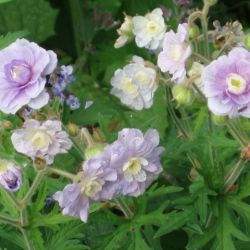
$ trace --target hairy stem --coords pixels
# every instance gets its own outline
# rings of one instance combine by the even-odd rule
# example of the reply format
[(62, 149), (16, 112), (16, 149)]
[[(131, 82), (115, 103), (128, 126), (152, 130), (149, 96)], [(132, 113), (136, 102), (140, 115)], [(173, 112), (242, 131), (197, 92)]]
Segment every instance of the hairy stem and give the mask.
[(22, 205), (23, 203), (25, 207), (29, 202), (36, 191), (38, 187), (41, 182), (42, 179), (47, 171), (47, 167), (46, 169), (39, 171), (36, 176), (30, 188), (25, 196), (21, 202)]
[(114, 200), (114, 201), (116, 204), (120, 209), (123, 213), (127, 219), (129, 219), (133, 217), (134, 215), (134, 214), (129, 207), (125, 201), (124, 202), (121, 198), (117, 198), (115, 199)]
[(27, 248), (27, 250), (35, 250), (35, 249), (31, 241), (30, 240), (30, 236), (29, 238), (28, 233), (26, 229), (22, 228), (20, 228), (21, 231), (23, 235)]
[(241, 135), (240, 131), (235, 126), (231, 120), (228, 120), (227, 122), (227, 126), (231, 134), (241, 145), (242, 146), (244, 147), (248, 145), (248, 139)]
[(225, 179), (224, 187), (224, 191), (225, 193), (229, 191), (232, 186), (236, 181), (241, 174), (245, 167), (246, 160), (240, 159), (232, 168), (226, 176)]
[(15, 227), (19, 227), (20, 226), (19, 224), (19, 220), (17, 219), (15, 219), (6, 215), (1, 215), (0, 213), (0, 222), (1, 222), (11, 225)]
[(82, 128), (81, 131), (81, 138), (82, 136), (85, 140), (88, 146), (90, 146), (94, 144), (94, 142), (91, 135), (88, 130), (87, 128)]
[(69, 179), (73, 180), (77, 177), (75, 175), (65, 171), (55, 168), (49, 168), (48, 171), (50, 173), (59, 175), (65, 177)]
[(19, 210), (21, 209), (21, 207), (18, 200), (17, 199), (13, 193), (6, 190), (5, 191), (5, 192), (8, 196), (14, 206)]
[(179, 120), (175, 113), (175, 112), (170, 102), (171, 98), (170, 89), (171, 88), (167, 87), (166, 92), (167, 104), (168, 110), (170, 114), (170, 115), (174, 121), (176, 125), (176, 127), (180, 130), (184, 137), (191, 139), (191, 137), (186, 130), (183, 125)]

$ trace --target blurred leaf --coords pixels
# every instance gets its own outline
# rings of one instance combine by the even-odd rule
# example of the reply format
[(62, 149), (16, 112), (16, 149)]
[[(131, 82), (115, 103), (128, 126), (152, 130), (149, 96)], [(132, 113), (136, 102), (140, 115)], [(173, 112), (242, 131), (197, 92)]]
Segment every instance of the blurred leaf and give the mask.
[(49, 37), (54, 34), (54, 27), (55, 21), (57, 14), (57, 10), (54, 10), (47, 1), (43, 0), (36, 0), (35, 2), (32, 0), (16, 0), (0, 6), (0, 21), (1, 19), (0, 33), (4, 34), (4, 33), (17, 31), (20, 30), (28, 30), (29, 34), (28, 38), (37, 42), (43, 41)]

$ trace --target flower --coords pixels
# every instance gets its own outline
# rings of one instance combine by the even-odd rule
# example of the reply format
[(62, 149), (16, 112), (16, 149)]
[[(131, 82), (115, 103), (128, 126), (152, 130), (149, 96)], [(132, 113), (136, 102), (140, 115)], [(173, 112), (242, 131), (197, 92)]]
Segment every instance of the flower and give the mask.
[(138, 47), (143, 47), (154, 50), (158, 48), (160, 46), (166, 30), (166, 27), (163, 16), (163, 11), (159, 8), (155, 8), (152, 12), (147, 14), (144, 16), (137, 16), (133, 17), (134, 32), (135, 38), (136, 43)]
[(15, 130), (11, 137), (11, 139), (15, 149), (19, 152), (24, 154), (30, 157), (34, 160), (37, 157), (41, 158), (46, 160), (47, 164), (53, 164), (54, 156), (60, 153), (66, 153), (71, 148), (72, 144), (66, 132), (62, 131), (62, 125), (60, 121), (56, 121), (48, 120), (42, 123), (32, 119), (24, 121), (23, 128)]
[(121, 26), (117, 31), (117, 32), (119, 35), (119, 36), (114, 45), (115, 48), (119, 48), (123, 47), (126, 43), (133, 39), (134, 35), (133, 34), (133, 18), (130, 16), (125, 15), (124, 21)]
[(4, 160), (0, 160), (0, 185), (4, 187), (6, 189), (13, 192), (17, 191), (20, 187), (22, 183), (22, 176), (18, 168), (14, 163)]
[(216, 60), (212, 62), (203, 70), (202, 77), (202, 81), (204, 85), (204, 93), (208, 99), (208, 106), (211, 111), (216, 115), (221, 115), (219, 116), (227, 115), (232, 118), (241, 115), (241, 116), (250, 117), (250, 52), (243, 48), (235, 48), (227, 55), (221, 56)]
[(143, 58), (136, 56), (133, 57), (133, 62), (127, 65), (122, 69), (116, 70), (114, 75), (111, 80), (111, 84), (113, 87), (110, 93), (121, 99), (122, 103), (133, 109), (137, 110), (141, 110), (144, 108), (149, 108), (152, 106), (154, 93), (157, 88), (156, 77), (157, 76), (156, 71), (153, 67), (149, 67), (143, 59)]
[(51, 51), (47, 51), (36, 44), (25, 39), (17, 39), (16, 41), (7, 47), (0, 51), (0, 73), (1, 71), (0, 78), (1, 83), (0, 90), (0, 110), (5, 113), (15, 114), (19, 109), (25, 105), (29, 105), (33, 108), (40, 108), (48, 103), (49, 95), (44, 89), (46, 82), (46, 76), (52, 73), (57, 63), (57, 58), (55, 53)]
[(124, 195), (137, 196), (142, 194), (145, 190), (158, 176), (162, 169), (160, 162), (160, 154), (165, 150), (161, 147), (158, 147), (159, 141), (159, 135), (157, 131), (153, 129), (149, 129), (144, 135), (140, 130), (136, 129), (130, 129), (126, 128), (119, 132), (118, 138), (115, 142), (110, 145), (106, 147), (105, 152), (110, 152), (111, 159), (110, 160), (110, 164), (113, 169), (117, 169), (118, 175), (118, 180), (120, 180), (116, 182), (116, 187), (113, 187), (114, 192), (114, 196)]
[(172, 81), (179, 83), (185, 79), (186, 73), (185, 64), (188, 58), (191, 54), (191, 45), (187, 42), (188, 34), (188, 27), (186, 23), (182, 23), (184, 24), (179, 24), (178, 29), (176, 34), (172, 30), (166, 33), (164, 38), (163, 45), (163, 51), (160, 52), (158, 58), (158, 65), (162, 72), (167, 72), (172, 74)]
[(63, 191), (59, 191), (54, 194), (53, 198), (59, 202), (59, 206), (63, 209), (62, 212), (65, 215), (71, 215), (76, 217), (80, 217), (83, 222), (87, 222), (88, 216), (88, 212), (90, 204), (103, 200), (112, 199), (113, 192), (110, 191), (110, 183), (117, 181), (117, 174), (115, 170), (109, 167), (109, 155), (105, 154), (99, 154), (94, 157), (86, 161), (82, 166), (83, 172), (80, 172), (80, 177), (79, 182), (67, 185)]

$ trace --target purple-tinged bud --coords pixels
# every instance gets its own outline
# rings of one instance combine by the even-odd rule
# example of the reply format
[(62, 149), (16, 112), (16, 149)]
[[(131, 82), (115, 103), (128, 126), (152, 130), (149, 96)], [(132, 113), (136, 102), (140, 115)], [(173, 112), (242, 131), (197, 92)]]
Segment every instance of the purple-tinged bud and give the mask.
[(17, 168), (17, 167), (14, 163), (4, 160), (0, 160), (0, 185), (6, 189), (13, 192), (17, 191), (20, 187), (22, 182), (22, 177), (20, 172)]

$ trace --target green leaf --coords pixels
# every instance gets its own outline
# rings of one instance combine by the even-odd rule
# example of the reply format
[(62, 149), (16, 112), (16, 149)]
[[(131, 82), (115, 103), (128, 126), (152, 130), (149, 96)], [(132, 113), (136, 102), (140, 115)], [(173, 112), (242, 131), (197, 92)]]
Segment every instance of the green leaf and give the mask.
[(15, 31), (17, 32), (8, 33), (4, 36), (1, 36), (0, 39), (0, 49), (2, 49), (6, 47), (15, 41), (16, 41), (17, 38), (22, 38), (28, 35), (29, 33), (26, 31)]
[(136, 230), (132, 233), (133, 235), (133, 241), (132, 241), (130, 246), (128, 250), (137, 250), (141, 249), (146, 250), (154, 250), (146, 244), (145, 240), (142, 235), (140, 230), (138, 229)]
[(68, 216), (64, 216), (61, 214), (49, 214), (48, 215), (44, 215), (38, 216), (37, 214), (33, 220), (32, 224), (34, 227), (45, 226), (49, 226), (54, 225), (61, 224), (75, 220), (77, 219), (74, 217)]
[(194, 214), (194, 209), (186, 209), (186, 210), (179, 212), (174, 211), (166, 215), (166, 216), (165, 220), (162, 221), (162, 225), (161, 226), (156, 233), (154, 237), (159, 237), (163, 235), (167, 234), (182, 227), (184, 225), (190, 220), (192, 220), (192, 218)]
[[(30, 32), (28, 38), (37, 42), (43, 41), (49, 37), (54, 34), (54, 27), (55, 21), (57, 14), (57, 10), (54, 10), (50, 5), (48, 1), (42, 0), (36, 0), (35, 2), (32, 0), (16, 0), (0, 6), (0, 21), (1, 19), (0, 33), (4, 34), (4, 33), (17, 31), (20, 30), (26, 30)], [(12, 21), (6, 21), (10, 19)]]

